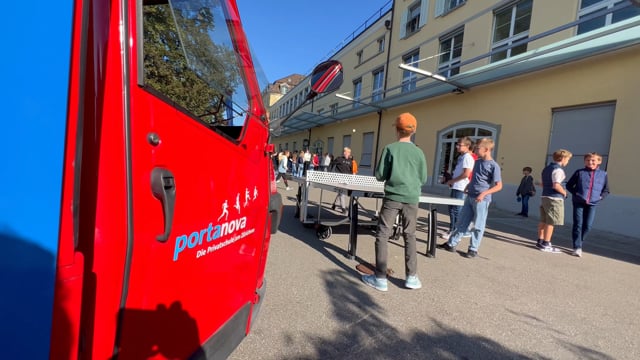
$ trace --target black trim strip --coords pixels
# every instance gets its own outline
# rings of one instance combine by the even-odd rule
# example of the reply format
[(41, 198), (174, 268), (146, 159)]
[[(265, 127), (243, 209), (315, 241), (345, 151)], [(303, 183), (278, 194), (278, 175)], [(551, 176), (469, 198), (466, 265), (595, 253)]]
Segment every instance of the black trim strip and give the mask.
[(192, 360), (222, 360), (227, 359), (232, 352), (233, 352), (246, 336), (246, 328), (251, 310), (252, 305), (249, 301), (236, 313), (213, 335), (189, 358)]

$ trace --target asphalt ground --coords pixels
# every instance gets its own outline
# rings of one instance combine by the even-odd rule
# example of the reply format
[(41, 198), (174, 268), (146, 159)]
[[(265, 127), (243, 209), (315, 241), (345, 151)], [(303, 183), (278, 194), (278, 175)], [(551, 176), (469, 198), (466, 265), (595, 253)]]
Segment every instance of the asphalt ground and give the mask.
[[(404, 289), (403, 240), (391, 241), (389, 249), (389, 265), (395, 273), (389, 278), (389, 292), (383, 293), (364, 285), (356, 266), (361, 262), (375, 262), (373, 230), (366, 227), (359, 228), (357, 259), (351, 260), (345, 256), (348, 242), (348, 225), (335, 226), (329, 239), (319, 241), (313, 229), (306, 228), (295, 217), (295, 190), (287, 191), (281, 188), (285, 206), (279, 233), (272, 237), (267, 269), (267, 293), (258, 321), (249, 335), (231, 356), (231, 360), (250, 359), (634, 359), (640, 358), (640, 239), (593, 230), (585, 244), (583, 258), (571, 257), (570, 225), (556, 227), (553, 244), (565, 251), (559, 254), (544, 253), (535, 248), (537, 219), (520, 217), (494, 208), (490, 209), (486, 232), (476, 259), (461, 257), (468, 245), (468, 239), (461, 240), (457, 254), (438, 250), (434, 259), (425, 256), (427, 234), (424, 228), (418, 232), (418, 274), (424, 287), (419, 290)], [(449, 228), (446, 206), (438, 207), (439, 233)], [(375, 209), (377, 203), (372, 199), (360, 199), (365, 208)], [(324, 191), (323, 206), (329, 208), (334, 195)], [(419, 221), (426, 223), (427, 210), (420, 210)], [(311, 190), (311, 201), (319, 200), (319, 190)]]

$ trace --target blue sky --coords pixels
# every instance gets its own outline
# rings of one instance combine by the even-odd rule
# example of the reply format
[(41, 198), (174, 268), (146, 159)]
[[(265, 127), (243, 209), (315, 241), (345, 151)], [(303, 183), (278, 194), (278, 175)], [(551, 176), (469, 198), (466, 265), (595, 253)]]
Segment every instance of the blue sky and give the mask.
[(237, 0), (241, 18), (254, 55), (260, 63), (269, 83), (294, 73), (308, 75), (315, 65), (329, 56), (339, 49), (338, 45), (375, 13), (379, 13), (379, 9), (391, 0), (328, 0), (320, 1), (298, 0), (277, 0), (271, 1)]

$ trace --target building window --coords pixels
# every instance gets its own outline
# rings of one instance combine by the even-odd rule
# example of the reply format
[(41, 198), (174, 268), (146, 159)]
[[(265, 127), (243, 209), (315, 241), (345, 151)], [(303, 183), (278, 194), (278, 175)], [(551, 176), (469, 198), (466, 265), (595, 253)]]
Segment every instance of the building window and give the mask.
[(363, 141), (362, 152), (360, 162), (360, 167), (371, 167), (373, 162), (378, 159), (372, 159), (373, 155), (374, 136), (374, 132), (367, 132), (363, 134)]
[(413, 34), (418, 30), (419, 26), (420, 12), (420, 8), (419, 4), (414, 4), (409, 8), (409, 12), (408, 19), (405, 25), (405, 32), (407, 36)]
[(362, 78), (359, 78), (353, 81), (353, 97), (354, 101), (353, 102), (353, 108), (357, 108), (359, 106), (359, 102), (362, 94)]
[(440, 40), (439, 62), (438, 71), (440, 74), (446, 77), (450, 77), (459, 74), (460, 70), (461, 57), (462, 53), (463, 36), (464, 34), (463, 29), (459, 29), (451, 34), (444, 37)]
[(373, 74), (372, 97), (372, 101), (379, 101), (383, 99), (384, 93), (383, 95), (384, 75), (384, 68), (379, 69), (374, 71)]
[[(344, 135), (343, 138), (343, 148), (346, 147), (351, 147), (351, 135)], [(340, 151), (340, 155), (342, 155), (342, 151)]]
[[(636, 7), (630, 5), (597, 17), (582, 23), (578, 25), (577, 34), (582, 34), (632, 17), (640, 15), (640, 7)], [(624, 2), (624, 0), (582, 0), (580, 6), (578, 13), (578, 19), (582, 19), (586, 16), (602, 11), (606, 9), (610, 9), (617, 5)]]
[(481, 125), (465, 124), (448, 128), (442, 131), (438, 137), (438, 149), (440, 149), (436, 155), (436, 168), (433, 173), (435, 176), (432, 180), (431, 184), (441, 184), (442, 177), (444, 179), (445, 172), (452, 173), (458, 158), (459, 154), (455, 149), (455, 144), (460, 137), (468, 136), (474, 141), (486, 137), (492, 138), (497, 144), (497, 128), (490, 127), (485, 124)]
[(285, 84), (281, 84), (280, 87), (280, 92), (282, 95), (286, 95), (289, 89), (287, 85)]
[(385, 37), (383, 36), (377, 40), (378, 52), (380, 53), (384, 52), (385, 48)]
[(492, 51), (498, 51), (491, 56), (491, 62), (502, 60), (528, 51), (526, 43), (513, 47), (514, 43), (528, 38), (531, 20), (532, 4), (532, 0), (524, 0), (516, 3), (508, 7), (496, 11), (494, 15), (494, 25)]
[(436, 17), (441, 16), (461, 6), (466, 3), (466, 0), (436, 0), (435, 14), (434, 14)]
[(364, 51), (360, 50), (356, 53), (357, 59), (357, 63), (358, 65), (362, 63), (362, 60), (363, 52)]
[(405, 38), (411, 35), (416, 32), (422, 27), (426, 24), (428, 7), (429, 0), (420, 0), (422, 1), (417, 1), (408, 6), (408, 7), (402, 15), (402, 20), (400, 30), (400, 38)]
[[(314, 144), (314, 148), (313, 153), (318, 154), (319, 158), (324, 152), (324, 142), (321, 140), (317, 140)], [(318, 160), (322, 161), (322, 159), (320, 159)]]
[[(417, 73), (406, 70), (403, 70), (402, 85), (401, 93), (407, 92), (411, 91), (415, 89), (417, 84)], [(411, 66), (418, 67), (419, 51), (416, 51), (403, 57), (403, 63)]]
[(330, 105), (330, 109), (331, 115), (336, 115), (338, 112), (338, 103), (334, 103)]

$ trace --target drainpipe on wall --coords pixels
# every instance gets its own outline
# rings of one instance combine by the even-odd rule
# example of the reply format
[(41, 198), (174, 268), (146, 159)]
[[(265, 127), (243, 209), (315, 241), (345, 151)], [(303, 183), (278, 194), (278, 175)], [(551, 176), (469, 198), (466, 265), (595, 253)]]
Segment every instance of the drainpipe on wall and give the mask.
[(377, 134), (376, 145), (375, 153), (373, 161), (373, 175), (375, 176), (376, 169), (378, 162), (378, 152), (380, 136), (381, 125), (382, 117), (382, 110), (379, 109), (377, 112), (378, 116)]
[[(390, 60), (391, 48), (393, 32), (393, 24), (395, 4), (395, 0), (393, 0), (392, 5), (390, 22), (390, 26), (388, 27), (389, 33), (387, 53), (385, 69), (384, 75), (383, 92), (383, 98), (386, 97), (387, 83), (388, 75)], [(378, 123), (376, 136), (375, 153), (373, 161), (373, 172), (375, 175), (376, 168), (378, 163), (378, 159), (380, 136), (381, 125), (382, 119), (382, 110), (379, 108), (377, 112), (378, 116)]]

